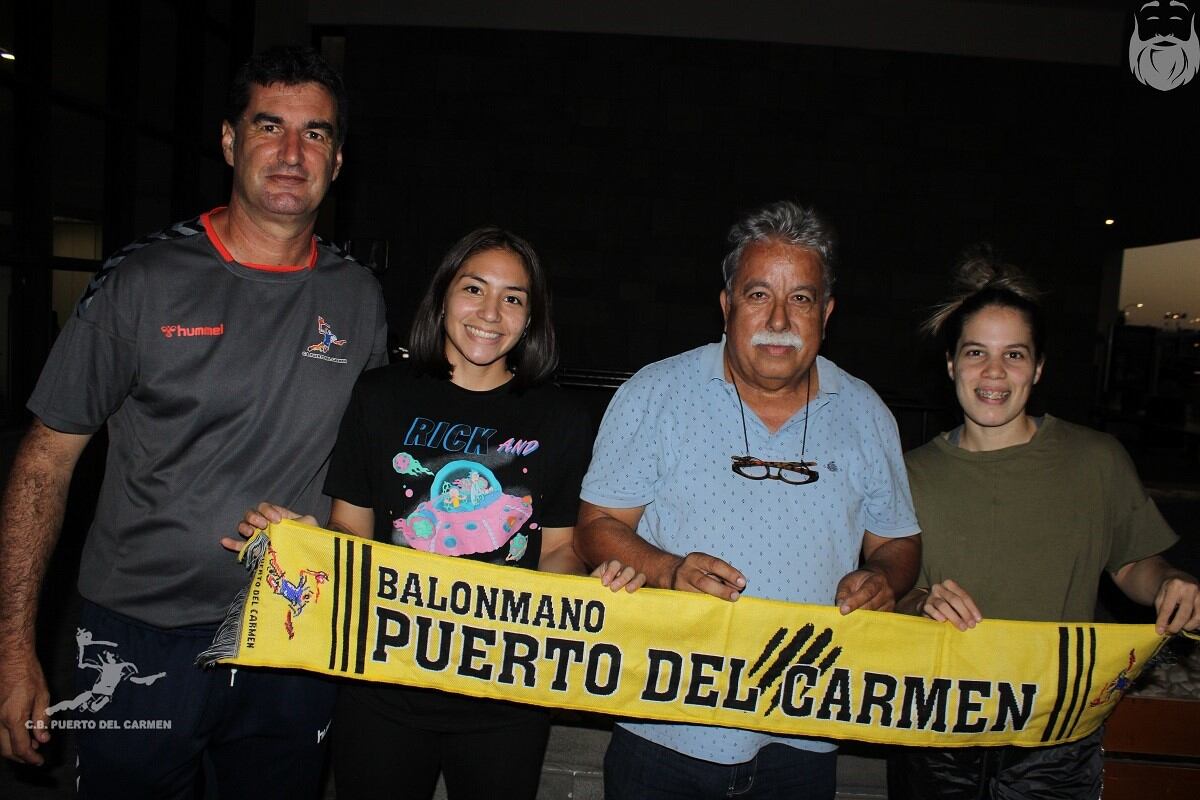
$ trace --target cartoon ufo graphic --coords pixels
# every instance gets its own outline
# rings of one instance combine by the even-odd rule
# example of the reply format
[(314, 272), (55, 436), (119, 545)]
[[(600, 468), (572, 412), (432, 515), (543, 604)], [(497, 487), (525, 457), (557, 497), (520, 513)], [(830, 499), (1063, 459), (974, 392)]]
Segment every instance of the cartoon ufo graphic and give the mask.
[(456, 460), (448, 463), (437, 472), (432, 483), (430, 500), (420, 503), (408, 517), (396, 519), (392, 525), (403, 537), (405, 542), (414, 549), (455, 556), (493, 551), (505, 545), (532, 515), (531, 497), (521, 498), (506, 494), (492, 471), (485, 466), (472, 461)]

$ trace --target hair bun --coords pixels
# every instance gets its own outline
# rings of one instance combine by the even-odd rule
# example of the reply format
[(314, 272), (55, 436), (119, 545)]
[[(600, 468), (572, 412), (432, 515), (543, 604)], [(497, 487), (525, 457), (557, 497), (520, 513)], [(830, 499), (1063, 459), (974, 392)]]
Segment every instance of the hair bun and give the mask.
[(951, 297), (936, 307), (920, 328), (925, 332), (936, 336), (940, 333), (947, 319), (972, 297), (983, 292), (1008, 292), (1029, 303), (1036, 304), (1041, 294), (1032, 281), (1017, 267), (1004, 261), (990, 243), (981, 243), (965, 249), (954, 269)]
[(1009, 291), (1029, 301), (1035, 301), (1040, 297), (1040, 293), (1035, 286), (1021, 270), (1014, 265), (1004, 262), (993, 246), (987, 243), (982, 243), (968, 248), (962, 255), (955, 269), (952, 287), (954, 296), (964, 298), (968, 296), (987, 289), (1001, 289)]

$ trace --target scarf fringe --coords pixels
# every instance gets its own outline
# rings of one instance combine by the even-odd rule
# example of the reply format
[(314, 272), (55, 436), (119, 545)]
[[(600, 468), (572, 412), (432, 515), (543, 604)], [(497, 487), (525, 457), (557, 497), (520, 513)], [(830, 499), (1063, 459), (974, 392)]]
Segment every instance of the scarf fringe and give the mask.
[[(223, 620), (216, 633), (212, 645), (197, 656), (194, 663), (198, 666), (208, 669), (223, 660), (236, 657), (240, 643), (242, 618), (249, 589), (249, 584), (240, 590), (230, 605)], [(270, 540), (265, 531), (258, 531), (246, 544), (239, 555), (239, 560), (251, 574), (256, 570), (269, 549)]]

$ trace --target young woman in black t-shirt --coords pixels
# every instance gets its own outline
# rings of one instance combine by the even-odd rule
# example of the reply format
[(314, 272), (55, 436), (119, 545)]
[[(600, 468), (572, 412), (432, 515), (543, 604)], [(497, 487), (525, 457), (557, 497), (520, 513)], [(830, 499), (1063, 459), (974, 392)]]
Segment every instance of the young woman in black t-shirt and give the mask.
[[(324, 490), (334, 499), (327, 528), (436, 553), (553, 572), (584, 574), (586, 569), (571, 545), (581, 480), (591, 454), (591, 434), (587, 418), (567, 394), (548, 383), (558, 360), (545, 275), (533, 248), (517, 235), (489, 226), (467, 234), (444, 256), (419, 306), (411, 329), (408, 359), (361, 376), (342, 421)], [(442, 773), (450, 798), (535, 797), (549, 728), (548, 712), (536, 707), (400, 686), (358, 683), (343, 685), (331, 732), (338, 797), (394, 796), (430, 798)], [(640, 588), (645, 576), (610, 561), (592, 572), (614, 591)], [(242, 536), (295, 513), (264, 502), (238, 526)]]

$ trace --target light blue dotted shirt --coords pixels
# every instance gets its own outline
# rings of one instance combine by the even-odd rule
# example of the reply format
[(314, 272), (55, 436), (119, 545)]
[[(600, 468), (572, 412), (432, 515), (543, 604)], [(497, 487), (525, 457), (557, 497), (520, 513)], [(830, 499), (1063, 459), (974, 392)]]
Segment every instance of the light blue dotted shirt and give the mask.
[[(747, 406), (746, 422), (751, 454), (764, 460), (799, 461), (805, 414), (810, 413), (805, 460), (818, 462), (819, 481), (801, 487), (774, 480), (752, 481), (732, 473), (730, 457), (745, 451), (737, 394), (724, 377), (723, 340), (644, 367), (617, 391), (605, 414), (581, 493), (582, 500), (606, 508), (646, 507), (637, 534), (663, 550), (682, 555), (696, 550), (720, 557), (747, 576), (746, 595), (810, 604), (832, 604), (838, 581), (858, 565), (864, 530), (883, 537), (901, 537), (919, 533), (894, 418), (871, 387), (818, 356), (819, 393), (773, 435)], [(635, 734), (693, 757), (724, 764), (743, 763), (772, 741), (822, 753), (836, 749), (831, 742), (717, 727), (658, 723), (622, 724)]]

